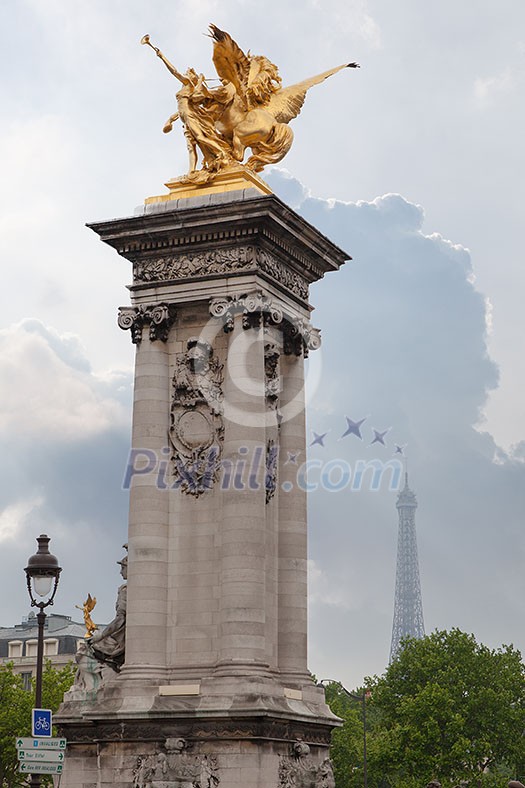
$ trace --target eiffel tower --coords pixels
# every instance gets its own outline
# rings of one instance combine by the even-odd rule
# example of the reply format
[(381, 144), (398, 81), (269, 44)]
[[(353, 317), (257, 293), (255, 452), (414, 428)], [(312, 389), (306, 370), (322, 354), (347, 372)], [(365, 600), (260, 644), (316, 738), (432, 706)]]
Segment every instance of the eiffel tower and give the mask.
[(396, 506), (399, 514), (399, 526), (394, 611), (390, 657), (390, 663), (394, 660), (399, 652), (401, 639), (405, 637), (421, 638), (425, 636), (424, 626), (422, 600), (418, 560), (415, 519), (415, 513), (417, 506), (416, 496), (408, 485), (408, 473), (405, 473), (405, 487), (398, 495)]

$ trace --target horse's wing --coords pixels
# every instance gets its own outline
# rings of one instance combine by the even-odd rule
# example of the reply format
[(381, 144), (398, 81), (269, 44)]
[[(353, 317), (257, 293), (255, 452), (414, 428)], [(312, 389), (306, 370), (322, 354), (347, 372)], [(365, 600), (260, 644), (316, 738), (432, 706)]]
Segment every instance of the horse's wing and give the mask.
[(282, 89), (273, 94), (269, 101), (263, 108), (273, 115), (277, 122), (287, 123), (296, 117), (300, 113), (306, 97), (307, 91), (313, 86), (320, 83), (332, 75), (346, 67), (356, 67), (356, 64), (345, 64), (339, 66), (312, 77), (296, 84)]
[(212, 59), (219, 77), (233, 83), (239, 96), (245, 97), (250, 67), (250, 60), (229, 34), (221, 30), (212, 23), (209, 27), (212, 39), (214, 40)]

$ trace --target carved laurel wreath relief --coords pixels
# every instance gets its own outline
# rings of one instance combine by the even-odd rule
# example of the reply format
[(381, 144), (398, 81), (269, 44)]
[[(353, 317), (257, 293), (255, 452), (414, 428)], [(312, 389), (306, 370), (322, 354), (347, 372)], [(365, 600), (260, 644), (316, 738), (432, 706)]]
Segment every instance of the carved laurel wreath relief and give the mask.
[[(186, 352), (176, 354), (171, 397), (169, 438), (173, 474), (182, 492), (196, 497), (213, 488), (220, 475), (224, 440), (223, 399), (224, 370), (211, 345), (199, 337), (188, 340)], [(221, 321), (223, 330), (227, 335), (234, 330), (235, 316), (240, 316), (243, 330), (263, 329), (264, 353), (264, 396), (267, 410), (275, 413), (275, 429), (271, 430), (266, 442), (265, 479), (266, 503), (271, 502), (278, 485), (278, 463), (281, 416), (280, 405), (282, 382), (280, 370), (281, 355), (307, 356), (309, 351), (320, 347), (320, 334), (306, 319), (290, 314), (281, 302), (268, 296), (260, 290), (248, 294), (211, 299), (209, 307), (211, 316)], [(146, 328), (150, 342), (160, 341), (166, 342), (175, 319), (175, 306), (168, 303), (124, 307), (119, 310), (118, 323), (122, 329), (130, 330), (133, 344), (141, 344)]]
[(175, 477), (179, 480), (181, 490), (197, 497), (207, 490), (211, 489), (218, 478), (221, 464), (224, 427), (222, 415), (223, 409), (223, 366), (214, 355), (213, 349), (209, 343), (198, 338), (188, 339), (186, 352), (177, 354), (175, 361), (169, 435), (172, 451), (171, 458)]

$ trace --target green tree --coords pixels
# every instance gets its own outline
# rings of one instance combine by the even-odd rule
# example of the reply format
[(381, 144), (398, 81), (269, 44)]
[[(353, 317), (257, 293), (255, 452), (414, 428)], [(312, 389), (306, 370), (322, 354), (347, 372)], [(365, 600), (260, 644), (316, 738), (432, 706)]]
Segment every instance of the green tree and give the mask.
[(383, 676), (374, 680), (372, 688), (372, 703), (378, 713), (371, 739), (371, 759), (392, 786), (422, 785), (434, 778), (454, 784), (462, 781), (490, 784), (502, 766), (509, 776), (523, 760), (525, 719), (525, 672), (520, 653), (510, 645), (494, 651), (476, 642), (474, 636), (455, 630), (438, 631), (420, 640), (406, 639), (399, 655), (387, 669)]
[[(26, 785), (26, 777), (18, 773), (18, 761), (15, 740), (18, 736), (31, 736), (31, 712), (34, 702), (34, 692), (24, 690), (22, 677), (14, 672), (12, 662), (0, 666), (0, 788), (14, 788), (18, 786)], [(56, 711), (62, 700), (64, 692), (70, 688), (74, 679), (75, 667), (71, 663), (60, 669), (54, 669), (51, 662), (47, 660), (43, 671), (42, 694), (43, 707)], [(46, 784), (47, 778), (43, 778), (43, 784)]]
[[(342, 727), (333, 729), (330, 754), (333, 763), (337, 788), (361, 788), (363, 784), (363, 728), (362, 703), (350, 697), (340, 683), (332, 682), (326, 685), (325, 692), (326, 700), (332, 712), (342, 719)], [(363, 694), (356, 690), (355, 695)]]
[(20, 735), (30, 736), (31, 730), (32, 693), (25, 691), (21, 676), (14, 673), (12, 663), (0, 665), (0, 786), (7, 788), (23, 784), (18, 773), (18, 765), (15, 744), (15, 736)]
[(75, 663), (71, 662), (68, 663), (60, 669), (54, 668), (50, 660), (46, 660), (42, 677), (42, 706), (56, 712), (63, 699), (64, 693), (70, 689), (73, 683), (76, 673), (77, 667)]

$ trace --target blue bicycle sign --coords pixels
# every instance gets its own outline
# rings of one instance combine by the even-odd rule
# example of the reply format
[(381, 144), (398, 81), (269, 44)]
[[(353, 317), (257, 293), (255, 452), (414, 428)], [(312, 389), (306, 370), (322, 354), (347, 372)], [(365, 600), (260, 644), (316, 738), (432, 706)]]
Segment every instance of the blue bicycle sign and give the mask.
[(32, 709), (32, 736), (37, 738), (44, 737), (52, 737), (52, 711), (48, 709)]

